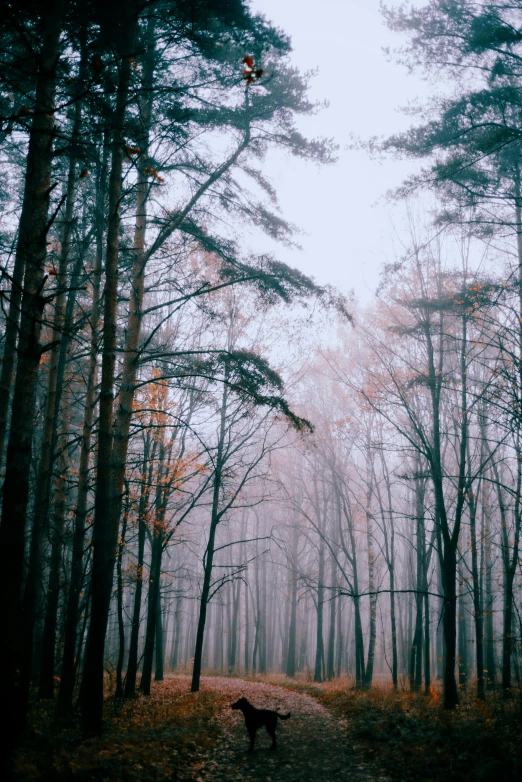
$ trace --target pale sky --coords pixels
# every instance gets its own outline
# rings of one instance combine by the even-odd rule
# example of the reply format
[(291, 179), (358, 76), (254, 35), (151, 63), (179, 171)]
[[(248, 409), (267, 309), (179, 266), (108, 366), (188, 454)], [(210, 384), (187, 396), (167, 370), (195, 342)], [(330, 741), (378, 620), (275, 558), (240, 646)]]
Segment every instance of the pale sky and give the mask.
[(298, 239), (303, 248), (303, 252), (277, 247), (278, 258), (313, 276), (319, 284), (331, 283), (346, 291), (353, 288), (360, 301), (369, 301), (377, 284), (381, 265), (401, 252), (400, 235), (404, 236), (404, 207), (383, 202), (387, 189), (398, 186), (415, 164), (387, 159), (371, 161), (366, 152), (346, 149), (352, 133), (364, 139), (374, 136), (385, 136), (408, 127), (412, 121), (399, 110), (418, 98), (423, 101), (433, 89), (417, 75), (408, 75), (405, 68), (397, 65), (383, 53), (383, 47), (400, 45), (401, 37), (387, 29), (379, 11), (379, 0), (253, 0), (252, 6), (292, 36), (294, 51), (291, 61), (302, 71), (318, 68), (319, 73), (312, 81), (312, 98), (329, 101), (330, 106), (314, 117), (303, 120), (300, 126), (309, 136), (334, 136), (340, 146), (339, 161), (334, 167), (322, 167), (272, 155), (265, 170), (276, 186), (284, 216), (305, 231)]

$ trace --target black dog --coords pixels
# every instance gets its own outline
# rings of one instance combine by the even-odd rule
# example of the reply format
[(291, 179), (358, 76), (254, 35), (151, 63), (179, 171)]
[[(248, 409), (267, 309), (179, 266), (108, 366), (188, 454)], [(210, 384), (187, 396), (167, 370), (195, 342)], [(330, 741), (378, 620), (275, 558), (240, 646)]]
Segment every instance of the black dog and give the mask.
[(277, 719), (286, 720), (290, 718), (291, 713), (284, 715), (272, 710), (262, 709), (258, 709), (251, 704), (245, 697), (241, 697), (238, 701), (231, 705), (232, 709), (242, 711), (250, 739), (250, 745), (249, 750), (253, 752), (257, 729), (265, 726), (269, 734), (272, 738), (272, 744), (270, 749), (276, 749), (276, 735)]

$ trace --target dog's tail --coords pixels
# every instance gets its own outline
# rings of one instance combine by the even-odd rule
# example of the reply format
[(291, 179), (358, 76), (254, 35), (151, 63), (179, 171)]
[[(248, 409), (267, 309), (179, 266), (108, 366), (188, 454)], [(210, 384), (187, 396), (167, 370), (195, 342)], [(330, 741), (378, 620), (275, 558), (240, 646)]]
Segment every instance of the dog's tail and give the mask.
[(289, 711), (289, 713), (285, 715), (278, 713), (278, 718), (282, 720), (286, 720), (290, 718), (291, 717), (291, 713)]

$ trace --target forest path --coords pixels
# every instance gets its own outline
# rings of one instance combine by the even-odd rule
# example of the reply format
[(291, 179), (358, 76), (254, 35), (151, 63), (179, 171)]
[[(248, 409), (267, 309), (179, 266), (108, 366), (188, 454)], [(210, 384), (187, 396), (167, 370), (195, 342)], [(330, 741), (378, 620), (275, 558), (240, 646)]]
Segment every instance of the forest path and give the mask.
[[(228, 704), (221, 709), (217, 719), (223, 735), (216, 747), (206, 753), (197, 764), (196, 782), (313, 782), (386, 782), (390, 778), (376, 768), (372, 768), (361, 760), (349, 745), (338, 719), (310, 696), (265, 683), (205, 676), (201, 683), (201, 691), (216, 692), (228, 699)], [(286, 722), (278, 722), (276, 751), (269, 750), (271, 740), (265, 728), (258, 731), (254, 753), (248, 753), (248, 737), (242, 713), (230, 709), (229, 705), (245, 695), (256, 707), (274, 709), (283, 713), (292, 712), (292, 717)]]

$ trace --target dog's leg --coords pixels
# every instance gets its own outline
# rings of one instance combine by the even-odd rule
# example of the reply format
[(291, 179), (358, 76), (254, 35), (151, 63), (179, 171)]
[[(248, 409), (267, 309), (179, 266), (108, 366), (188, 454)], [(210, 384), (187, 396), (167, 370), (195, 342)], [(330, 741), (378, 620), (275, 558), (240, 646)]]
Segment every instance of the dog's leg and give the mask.
[(250, 738), (250, 741), (249, 752), (253, 752), (254, 751), (254, 747), (256, 735), (256, 728), (254, 727), (249, 727), (248, 730)]
[(270, 727), (270, 729), (267, 725), (267, 731), (272, 738), (272, 744), (270, 748), (271, 750), (275, 750), (276, 748), (276, 736), (275, 727)]

